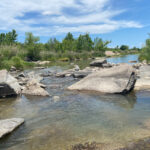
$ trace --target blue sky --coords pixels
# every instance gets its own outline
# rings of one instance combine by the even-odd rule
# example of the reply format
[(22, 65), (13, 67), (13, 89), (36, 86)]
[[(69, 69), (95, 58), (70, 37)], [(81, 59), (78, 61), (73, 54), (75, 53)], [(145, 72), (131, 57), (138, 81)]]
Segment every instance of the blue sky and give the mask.
[(110, 40), (113, 42), (109, 45), (113, 47), (117, 45), (126, 44), (131, 47), (135, 46), (140, 47), (144, 44), (145, 39), (148, 38), (148, 33), (150, 33), (150, 0), (0, 0), (0, 15), (1, 13), (0, 22), (0, 32), (6, 32), (12, 29), (16, 29), (19, 35), (18, 40), (22, 42), (24, 41), (25, 32), (32, 32), (36, 35), (41, 37), (41, 42), (45, 42), (51, 37), (56, 37), (60, 40), (65, 36), (67, 32), (72, 32), (76, 38), (79, 34), (83, 34), (87, 32), (91, 34), (92, 38), (99, 36), (105, 40)]

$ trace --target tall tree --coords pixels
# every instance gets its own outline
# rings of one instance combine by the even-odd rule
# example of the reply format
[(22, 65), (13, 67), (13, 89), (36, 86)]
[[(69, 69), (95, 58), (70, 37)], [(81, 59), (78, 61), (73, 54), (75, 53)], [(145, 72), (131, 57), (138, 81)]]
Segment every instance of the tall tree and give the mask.
[(66, 36), (62, 42), (62, 45), (63, 51), (73, 51), (74, 49), (74, 40), (75, 42), (73, 35), (69, 32)]
[(1, 33), (0, 36), (0, 44), (3, 45), (1, 44), (5, 45), (3, 44), (7, 45), (11, 45), (15, 43), (18, 35), (17, 34), (15, 30), (10, 31), (12, 32), (5, 33)]
[(26, 34), (25, 32), (25, 37), (26, 35), (25, 40), (25, 44), (29, 45), (36, 44), (38, 41), (39, 43), (40, 38), (38, 36), (34, 36), (31, 32), (27, 32)]
[(72, 33), (69, 32), (64, 39), (65, 40), (73, 41), (74, 39)]
[(80, 35), (77, 40), (77, 44), (76, 47), (77, 51), (83, 51), (81, 50), (91, 51), (93, 48), (93, 42), (91, 38), (88, 33), (84, 35)]
[(13, 29), (11, 35), (12, 33), (11, 38), (12, 36), (11, 40), (12, 38), (12, 43), (15, 43), (17, 39), (18, 33), (17, 35), (16, 30)]
[(100, 37), (99, 39), (98, 37), (94, 39), (94, 49), (96, 50), (100, 50), (98, 51), (103, 50), (103, 51), (106, 50), (108, 44), (112, 42), (110, 41), (103, 41)]
[(41, 45), (39, 44), (38, 43), (40, 39), (38, 36), (34, 36), (31, 32), (29, 32), (24, 35), (26, 35), (25, 42), (25, 46), (27, 50), (27, 60), (32, 61), (36, 61), (40, 59), (40, 57)]
[(128, 50), (129, 48), (129, 46), (125, 45), (121, 45), (120, 48), (120, 50)]

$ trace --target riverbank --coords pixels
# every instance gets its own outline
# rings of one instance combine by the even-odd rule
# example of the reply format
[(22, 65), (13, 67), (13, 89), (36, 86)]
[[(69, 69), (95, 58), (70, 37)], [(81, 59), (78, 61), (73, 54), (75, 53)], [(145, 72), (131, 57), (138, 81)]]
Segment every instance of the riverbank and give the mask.
[[(10, 46), (0, 46), (0, 56), (1, 60), (0, 65), (0, 69), (5, 69), (10, 70), (12, 66), (13, 67), (14, 67), (18, 70), (24, 70), (29, 68), (45, 66), (50, 66), (54, 64), (61, 64), (61, 63), (65, 65), (65, 63), (73, 63), (79, 61), (85, 60), (92, 59), (96, 57), (116, 57), (123, 56), (129, 54), (134, 54), (140, 52), (136, 50), (123, 50), (125, 51), (117, 50), (110, 50), (106, 48), (103, 50), (98, 51), (94, 50), (88, 51), (84, 50), (79, 52), (77, 51), (57, 51), (59, 52), (53, 51), (49, 51), (44, 49), (39, 51), (34, 49), (29, 53), (29, 51), (27, 47), (19, 45), (12, 45)], [(28, 55), (33, 55), (32, 57), (35, 59), (30, 59), (29, 60)], [(49, 62), (50, 63), (45, 63), (45, 62)], [(37, 56), (38, 54), (38, 58)]]

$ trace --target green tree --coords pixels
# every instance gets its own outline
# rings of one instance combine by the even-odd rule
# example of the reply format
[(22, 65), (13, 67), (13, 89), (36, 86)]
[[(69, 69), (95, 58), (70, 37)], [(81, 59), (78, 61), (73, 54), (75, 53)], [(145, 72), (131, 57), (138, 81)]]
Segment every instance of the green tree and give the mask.
[(129, 48), (129, 46), (125, 45), (121, 45), (120, 48), (120, 50), (128, 50)]
[(93, 48), (93, 42), (91, 38), (88, 33), (84, 35), (80, 35), (77, 40), (76, 45), (76, 47), (77, 51), (81, 52), (82, 50), (91, 51)]
[(150, 62), (150, 38), (146, 40), (146, 45), (143, 47), (141, 52), (139, 58), (141, 61), (146, 60), (148, 62)]
[(50, 38), (46, 44), (45, 45), (46, 50), (55, 51), (57, 52), (62, 50), (62, 44), (55, 38)]
[(69, 32), (66, 36), (62, 42), (62, 48), (63, 52), (68, 51), (73, 51), (74, 49), (74, 42), (75, 40), (72, 34)]
[(6, 33), (1, 33), (0, 36), (0, 45), (3, 45), (5, 40), (6, 35), (4, 34)]
[(102, 51), (106, 50), (108, 44), (112, 42), (110, 41), (103, 41), (100, 37), (99, 39), (98, 37), (94, 39), (94, 48), (97, 52), (98, 49), (98, 51), (102, 50)]
[(30, 61), (36, 61), (40, 59), (41, 44), (38, 43), (40, 39), (39, 37), (35, 36), (30, 32), (29, 32), (24, 35), (26, 35), (25, 42), (25, 46), (27, 50), (27, 60)]
[(11, 45), (15, 43), (16, 43), (17, 37), (18, 36), (15, 30), (10, 31), (12, 32), (5, 33), (1, 33), (0, 36), (0, 45)]
[(74, 37), (73, 37), (72, 33), (69, 32), (64, 39), (65, 40), (74, 41)]
[(34, 36), (31, 32), (26, 32), (25, 35), (26, 36), (25, 39), (25, 44), (29, 45), (36, 44), (38, 41), (39, 43), (40, 38), (38, 36)]
[(13, 29), (11, 33), (11, 37), (12, 43), (15, 43), (17, 39), (18, 33), (17, 35), (16, 30)]

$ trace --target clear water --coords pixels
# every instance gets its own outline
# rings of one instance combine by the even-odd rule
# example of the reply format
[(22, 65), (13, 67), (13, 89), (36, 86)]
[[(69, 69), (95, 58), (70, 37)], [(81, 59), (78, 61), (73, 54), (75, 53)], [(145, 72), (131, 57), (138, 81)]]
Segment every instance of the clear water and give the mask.
[[(15, 117), (21, 117), (25, 118), (25, 123), (17, 129), (11, 134), (7, 136), (0, 140), (0, 150), (65, 150), (69, 149), (72, 145), (80, 143), (91, 142), (95, 141), (95, 142), (107, 144), (106, 148), (110, 150), (117, 147), (127, 144), (128, 142), (143, 138), (150, 136), (150, 93), (145, 91), (141, 91), (136, 93), (132, 92), (131, 94), (125, 96), (121, 95), (116, 95), (110, 94), (104, 95), (100, 95), (92, 93), (79, 93), (68, 91), (67, 92), (66, 87), (77, 81), (70, 77), (66, 78), (62, 78), (48, 77), (43, 80), (43, 83), (47, 85), (47, 90), (51, 95), (51, 97), (44, 98), (40, 97), (23, 96), (15, 98), (3, 99), (0, 100), (0, 119), (3, 119)], [(60, 97), (60, 101), (54, 101), (52, 97), (56, 95)], [(56, 70), (53, 67), (52, 70)]]
[(137, 61), (138, 63), (138, 59), (139, 55), (137, 54), (135, 55), (126, 55), (121, 57), (117, 57), (107, 58), (107, 61), (110, 63), (116, 63), (114, 64), (119, 63), (129, 63), (130, 65), (130, 61)]

